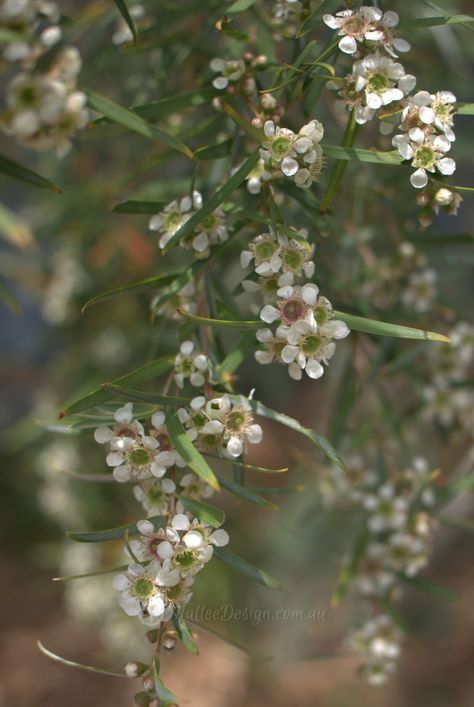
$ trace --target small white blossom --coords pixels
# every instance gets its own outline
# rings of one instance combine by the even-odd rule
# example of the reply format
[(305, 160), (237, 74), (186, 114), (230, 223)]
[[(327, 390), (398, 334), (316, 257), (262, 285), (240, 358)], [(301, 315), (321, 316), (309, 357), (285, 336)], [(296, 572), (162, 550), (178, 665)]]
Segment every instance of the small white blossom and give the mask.
[(178, 386), (182, 388), (186, 379), (195, 387), (202, 387), (210, 373), (210, 363), (208, 357), (202, 353), (196, 352), (192, 341), (185, 341), (180, 345), (180, 350), (175, 359), (175, 381)]
[(323, 22), (333, 30), (338, 30), (338, 34), (341, 38), (339, 45), (340, 50), (347, 54), (355, 54), (358, 49), (358, 43), (375, 43), (378, 47), (382, 47), (393, 56), (397, 56), (395, 51), (402, 52), (409, 51), (410, 47), (409, 43), (402, 39), (395, 36), (392, 29), (398, 24), (399, 20), (398, 14), (390, 10), (384, 13), (378, 7), (362, 6), (357, 10), (343, 10), (334, 15), (328, 14), (323, 15)]

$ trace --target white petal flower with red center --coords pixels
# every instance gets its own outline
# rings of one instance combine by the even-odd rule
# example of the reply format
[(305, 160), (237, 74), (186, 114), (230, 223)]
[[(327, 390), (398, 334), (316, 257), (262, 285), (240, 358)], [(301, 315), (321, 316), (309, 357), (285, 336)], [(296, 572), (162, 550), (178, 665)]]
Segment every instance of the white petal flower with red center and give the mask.
[(384, 12), (377, 7), (363, 6), (356, 10), (343, 10), (334, 15), (328, 14), (323, 15), (323, 22), (333, 30), (338, 30), (338, 35), (342, 37), (339, 43), (339, 49), (346, 54), (355, 54), (358, 49), (358, 43), (375, 43), (392, 55), (396, 57), (395, 50), (402, 52), (408, 51), (411, 47), (406, 41), (395, 36), (393, 30), (399, 22), (398, 14), (392, 11)]

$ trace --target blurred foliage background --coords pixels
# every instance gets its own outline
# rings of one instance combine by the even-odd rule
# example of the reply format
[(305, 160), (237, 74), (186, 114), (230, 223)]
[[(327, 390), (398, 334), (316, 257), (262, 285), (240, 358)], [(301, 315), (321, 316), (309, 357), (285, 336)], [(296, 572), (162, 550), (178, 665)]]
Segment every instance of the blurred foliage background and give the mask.
[[(10, 306), (0, 306), (2, 466), (0, 475), (2, 570), (0, 583), (2, 636), (0, 706), (128, 705), (127, 686), (108, 678), (77, 673), (50, 663), (36, 652), (35, 640), (40, 637), (54, 651), (87, 663), (122, 665), (134, 647), (136, 657), (147, 650), (134, 623), (119, 610), (108, 576), (52, 585), (51, 576), (82, 572), (119, 562), (120, 547), (75, 546), (63, 538), (63, 531), (114, 526), (136, 518), (138, 510), (120, 485), (87, 485), (69, 474), (104, 470), (103, 455), (89, 434), (69, 436), (44, 431), (40, 421), (54, 420), (67, 402), (157, 356), (176, 351), (177, 330), (149, 317), (150, 292), (110, 299), (81, 313), (82, 304), (99, 292), (186, 264), (181, 254), (161, 257), (145, 216), (110, 212), (119, 203), (133, 199), (151, 199), (165, 203), (188, 189), (192, 178), (209, 195), (229, 168), (228, 159), (209, 161), (194, 175), (185, 161), (172, 161), (168, 151), (116, 126), (91, 127), (78, 135), (72, 153), (63, 160), (21, 148), (4, 138), (1, 151), (61, 185), (62, 194), (40, 191), (1, 176), (2, 200), (18, 216), (17, 242), (1, 241), (0, 280), (11, 296)], [(163, 664), (168, 683), (192, 707), (232, 707), (239, 704), (411, 707), (468, 707), (473, 697), (473, 573), (467, 532), (445, 526), (438, 528), (429, 577), (459, 594), (455, 602), (408, 589), (402, 606), (409, 636), (400, 671), (387, 688), (370, 689), (355, 675), (356, 660), (340, 642), (361, 609), (354, 599), (337, 608), (330, 604), (343, 556), (349, 551), (357, 519), (348, 509), (327, 511), (321, 501), (316, 478), (323, 463), (296, 435), (266, 423), (264, 441), (250, 459), (251, 463), (291, 467), (285, 481), (270, 479), (280, 511), (251, 508), (223, 495), (233, 548), (284, 581), (284, 591), (276, 594), (243, 580), (218, 563), (208, 565), (197, 582), (193, 606), (316, 610), (316, 620), (258, 620), (256, 612), (243, 619), (205, 622), (208, 628), (252, 649), (251, 655), (201, 630), (201, 658), (193, 658), (180, 649)], [(470, 234), (474, 207), (468, 194), (456, 219), (440, 215), (428, 229), (419, 228), (416, 203), (405, 170), (350, 163), (331, 215), (332, 230), (316, 238), (317, 281), (340, 309), (357, 303), (365, 315), (442, 331), (472, 315), (474, 251)], [(349, 451), (385, 444), (395, 447), (401, 465), (418, 453), (448, 474), (469, 452), (469, 439), (423, 423), (415, 392), (423, 384), (425, 344), (404, 360), (414, 344), (385, 341), (377, 348), (372, 340), (355, 335), (342, 344), (324, 379), (310, 385), (289, 380), (282, 368), (260, 368), (250, 358), (239, 371), (238, 389), (245, 393), (256, 386), (259, 399), (294, 416)], [(85, 26), (78, 43), (84, 60), (80, 83), (125, 105), (136, 105), (211, 85), (210, 58), (241, 56), (248, 43), (215, 31), (214, 24), (226, 11), (226, 2), (184, 0), (157, 4), (148, 0), (138, 47), (111, 43), (121, 24), (114, 3), (61, 2), (63, 15), (74, 18), (96, 7), (96, 19)], [(403, 62), (426, 90), (452, 89), (460, 101), (472, 101), (473, 25), (404, 30), (413, 47)], [(401, 304), (398, 290), (388, 303), (361, 294), (371, 277), (365, 254), (381, 260), (403, 241), (412, 241), (439, 275), (439, 294), (431, 312), (418, 314)], [(217, 138), (239, 137), (226, 116), (205, 105), (161, 115), (159, 124), (196, 147), (215, 143)], [(251, 50), (291, 62), (289, 41), (273, 41), (269, 2), (259, 2), (234, 28), (247, 31)], [(326, 126), (326, 142), (340, 143), (345, 118), (333, 110), (333, 95), (328, 90), (302, 106), (297, 96), (288, 114), (316, 117)], [(456, 117), (456, 184), (472, 184), (472, 117)], [(405, 17), (472, 12), (472, 2), (400, 3), (385, 4)], [(389, 139), (366, 126), (358, 135), (358, 146), (390, 149)], [(214, 276), (222, 282), (238, 282), (239, 267), (226, 261), (215, 268)], [(384, 367), (399, 360), (408, 362), (387, 383)], [(317, 228), (294, 208), (292, 225)], [(319, 27), (310, 38), (327, 38), (327, 31)], [(230, 334), (223, 342), (228, 351), (235, 341)]]

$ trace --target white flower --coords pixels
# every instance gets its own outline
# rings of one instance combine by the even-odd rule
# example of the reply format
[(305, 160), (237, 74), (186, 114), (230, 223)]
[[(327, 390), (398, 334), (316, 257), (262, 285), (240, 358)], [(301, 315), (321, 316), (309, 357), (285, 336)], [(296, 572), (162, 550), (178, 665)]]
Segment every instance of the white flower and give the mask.
[(433, 126), (443, 133), (452, 143), (455, 139), (455, 135), (452, 129), (456, 97), (451, 91), (441, 91), (435, 94), (431, 94), (426, 91), (419, 91), (410, 98), (408, 104), (404, 109), (402, 113), (402, 125), (406, 125), (408, 129), (413, 126), (417, 119), (420, 123), (420, 128), (424, 125)]
[(416, 170), (410, 177), (410, 181), (415, 188), (424, 188), (428, 182), (427, 172), (433, 173), (437, 170), (444, 175), (450, 175), (455, 171), (456, 165), (454, 160), (443, 155), (451, 149), (451, 143), (445, 135), (427, 135), (421, 128), (415, 127), (409, 130), (407, 134), (397, 135), (393, 138), (392, 142), (403, 158), (411, 161)]
[(244, 75), (246, 70), (244, 60), (224, 60), (220, 58), (214, 58), (210, 63), (210, 68), (215, 72), (221, 74), (212, 81), (213, 87), (219, 90), (223, 90), (227, 88), (230, 83), (235, 83), (241, 79)]
[(369, 530), (374, 533), (378, 533), (388, 530), (396, 530), (400, 528), (406, 523), (408, 507), (407, 501), (404, 497), (396, 495), (394, 486), (390, 483), (386, 483), (378, 489), (376, 494), (368, 494), (363, 497), (363, 505), (369, 513), (369, 517), (367, 523)]
[(115, 576), (113, 580), (113, 587), (120, 592), (119, 603), (125, 612), (130, 616), (150, 617), (158, 623), (167, 618), (165, 600), (163, 595), (157, 583), (157, 573), (160, 569), (160, 565), (153, 562), (146, 567), (136, 564), (130, 565), (127, 572)]
[(399, 19), (397, 13), (390, 11), (384, 13), (378, 7), (362, 6), (357, 10), (343, 10), (334, 15), (328, 14), (323, 15), (323, 20), (328, 27), (338, 31), (338, 35), (342, 37), (339, 43), (340, 50), (347, 54), (355, 54), (358, 49), (358, 43), (370, 42), (384, 48), (395, 57), (395, 50), (402, 52), (410, 50), (410, 45), (406, 41), (395, 37), (392, 30), (398, 23)]
[(354, 63), (353, 70), (353, 76), (349, 77), (349, 83), (354, 82), (355, 92), (364, 92), (364, 100), (357, 104), (356, 119), (358, 123), (364, 123), (373, 116), (375, 111), (395, 101), (399, 101), (413, 89), (416, 83), (415, 77), (405, 73), (404, 67), (400, 63), (394, 62), (391, 58), (377, 54), (369, 54), (361, 60)]
[(178, 386), (182, 388), (186, 379), (195, 387), (203, 387), (210, 372), (210, 363), (208, 357), (201, 353), (195, 351), (193, 341), (185, 341), (180, 345), (180, 350), (175, 359), (175, 381)]
[(166, 478), (152, 479), (142, 482), (138, 485), (134, 486), (133, 491), (135, 498), (142, 506), (149, 516), (164, 515), (168, 512), (169, 498), (176, 492), (176, 484), (172, 479)]
[(265, 166), (278, 167), (285, 176), (292, 177), (297, 185), (305, 188), (318, 178), (322, 168), (323, 160), (323, 153), (320, 144), (324, 131), (322, 124), (314, 119), (302, 127), (297, 134), (287, 128), (276, 126), (272, 120), (267, 120), (264, 124), (264, 132), (265, 136), (260, 153)]

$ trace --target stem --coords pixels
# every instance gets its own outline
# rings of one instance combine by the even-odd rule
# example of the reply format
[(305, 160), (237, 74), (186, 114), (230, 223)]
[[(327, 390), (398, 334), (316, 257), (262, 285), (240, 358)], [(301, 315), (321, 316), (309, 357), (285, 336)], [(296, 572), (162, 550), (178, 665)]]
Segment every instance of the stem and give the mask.
[[(347, 167), (347, 161), (343, 160), (339, 160), (334, 167), (329, 179), (327, 190), (321, 204), (320, 211), (321, 214), (325, 213), (338, 188)], [(353, 147), (358, 126), (355, 120), (355, 112), (353, 108), (350, 114), (343, 139), (342, 146), (347, 147)]]

